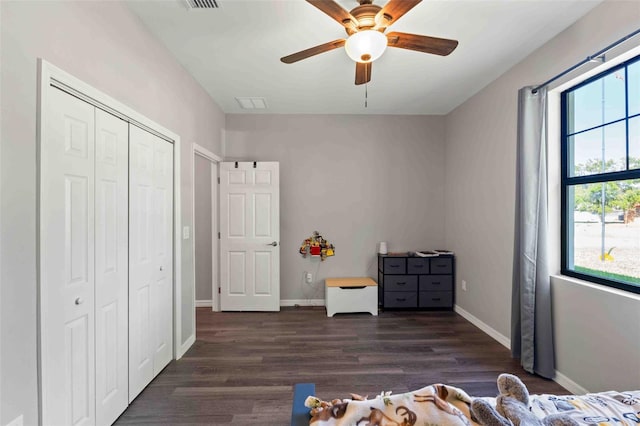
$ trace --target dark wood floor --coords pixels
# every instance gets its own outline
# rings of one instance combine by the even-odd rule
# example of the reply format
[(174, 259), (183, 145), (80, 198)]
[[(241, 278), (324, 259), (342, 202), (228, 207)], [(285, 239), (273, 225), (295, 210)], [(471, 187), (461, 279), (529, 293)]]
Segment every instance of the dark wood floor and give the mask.
[(346, 398), (352, 392), (373, 396), (388, 390), (398, 393), (414, 390), (433, 383), (445, 383), (462, 388), (473, 396), (493, 396), (498, 392), (494, 381), (501, 372), (511, 372), (521, 377), (532, 393), (569, 393), (554, 382), (527, 374), (511, 356), (508, 350), (454, 312), (383, 312), (377, 318), (367, 314), (340, 314), (327, 319), (324, 308), (284, 308), (280, 313), (213, 313), (207, 308), (198, 308), (197, 313), (197, 341), (181, 360), (172, 362), (138, 397), (115, 424), (120, 425), (136, 424), (207, 425), (289, 425), (293, 384), (304, 382), (316, 383), (316, 395), (323, 399)]

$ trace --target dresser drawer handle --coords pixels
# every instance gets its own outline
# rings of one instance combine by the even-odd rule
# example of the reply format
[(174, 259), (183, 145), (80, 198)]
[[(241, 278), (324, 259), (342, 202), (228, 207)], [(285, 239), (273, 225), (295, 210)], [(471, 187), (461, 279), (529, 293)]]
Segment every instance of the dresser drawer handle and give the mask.
[(394, 265), (392, 264), (387, 266), (391, 267), (389, 268), (397, 268), (401, 265)]
[(442, 299), (440, 298), (432, 298), (432, 301), (439, 301)]
[(406, 282), (397, 282), (396, 284), (399, 286), (407, 285), (406, 284)]
[(432, 282), (432, 285), (441, 285), (441, 282)]
[(436, 264), (438, 265), (434, 265), (439, 268), (444, 268), (448, 267), (448, 265), (442, 264)]
[(414, 268), (423, 268), (424, 265), (418, 264), (420, 265), (414, 265)]
[(407, 301), (406, 300), (406, 298), (396, 298), (396, 301), (401, 302)]

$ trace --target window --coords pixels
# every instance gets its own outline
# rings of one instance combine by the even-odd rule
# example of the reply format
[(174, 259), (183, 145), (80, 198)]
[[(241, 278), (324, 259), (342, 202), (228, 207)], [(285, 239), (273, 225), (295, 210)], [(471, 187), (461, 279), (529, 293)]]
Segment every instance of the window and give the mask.
[(562, 93), (562, 262), (562, 273), (568, 275), (640, 294), (640, 56), (596, 76)]

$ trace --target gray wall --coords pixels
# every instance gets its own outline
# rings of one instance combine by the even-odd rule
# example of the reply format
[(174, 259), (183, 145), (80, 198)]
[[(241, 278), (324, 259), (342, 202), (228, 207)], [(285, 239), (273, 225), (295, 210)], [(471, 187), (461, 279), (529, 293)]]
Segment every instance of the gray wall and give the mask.
[(195, 258), (196, 300), (201, 301), (210, 301), (212, 297), (212, 229), (211, 178), (212, 174), (210, 161), (198, 155), (195, 155), (195, 178), (194, 187), (195, 193), (194, 220)]
[[(220, 129), (224, 127), (224, 115), (207, 94), (121, 2), (33, 2), (13, 2), (1, 1), (1, 82), (2, 102), (1, 135), (2, 151), (0, 199), (1, 271), (1, 319), (0, 390), (2, 394), (0, 423), (4, 424), (24, 413), (24, 425), (32, 425), (37, 423), (36, 349), (36, 115), (37, 57), (43, 58), (180, 135), (182, 139), (182, 220), (191, 227), (192, 209), (192, 159), (191, 143), (196, 142), (216, 153), (220, 153)], [(193, 258), (191, 240), (182, 240), (183, 295), (183, 339), (187, 338), (195, 331), (191, 316), (194, 296)]]
[(555, 277), (552, 280), (553, 313), (555, 328), (557, 370), (586, 391), (627, 390), (640, 389), (640, 297), (626, 296), (617, 291), (605, 289), (594, 285), (579, 285), (570, 279)]
[[(514, 229), (515, 169), (517, 110), (517, 90), (522, 87), (542, 82), (605, 46), (638, 28), (640, 21), (640, 1), (606, 1), (449, 114), (446, 118), (446, 244), (457, 253), (457, 305), (504, 336), (510, 335), (510, 307)], [(595, 291), (589, 286), (561, 279), (554, 281), (554, 309), (555, 337), (560, 349), (557, 354), (557, 367), (564, 379), (587, 390), (622, 389), (640, 386), (640, 329), (628, 324), (639, 324), (640, 298), (619, 292), (607, 295), (594, 304)], [(594, 337), (609, 329), (626, 330), (632, 338), (609, 338), (606, 345), (601, 345)], [(555, 232), (554, 250), (559, 257), (559, 232)], [(462, 292), (459, 285), (462, 278), (468, 282), (468, 292)], [(594, 306), (595, 312), (575, 308), (581, 305)], [(612, 306), (616, 306), (617, 312), (603, 321)], [(599, 366), (593, 369), (574, 367), (578, 364)], [(586, 342), (587, 350), (574, 342)], [(551, 181), (555, 195), (558, 184)], [(557, 224), (558, 219), (552, 216), (551, 221)], [(597, 310), (599, 304), (607, 306)], [(560, 149), (556, 144), (551, 150)]]
[[(376, 245), (378, 241), (387, 241), (391, 251), (442, 248), (444, 243), (444, 121), (442, 117), (422, 116), (255, 115), (226, 115), (226, 160), (239, 159), (280, 162), (281, 286), (281, 300), (324, 299), (323, 279), (327, 277), (376, 276)], [(336, 256), (321, 262), (317, 259), (303, 258), (297, 253), (300, 245), (315, 229), (336, 246)], [(314, 284), (310, 286), (303, 283), (303, 271), (314, 273)]]

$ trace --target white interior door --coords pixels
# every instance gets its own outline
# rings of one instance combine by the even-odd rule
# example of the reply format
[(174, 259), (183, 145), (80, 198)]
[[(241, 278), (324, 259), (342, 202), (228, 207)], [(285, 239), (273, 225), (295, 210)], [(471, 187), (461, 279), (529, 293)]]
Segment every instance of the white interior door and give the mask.
[(280, 311), (279, 252), (279, 162), (222, 162), (220, 169), (220, 227), (221, 309), (231, 311)]
[(95, 109), (96, 142), (95, 165), (95, 302), (96, 418), (96, 425), (111, 425), (126, 408), (128, 404), (128, 123), (99, 109)]
[(59, 90), (51, 89), (49, 94), (40, 149), (40, 311), (42, 411), (42, 425), (91, 425), (95, 423), (94, 256), (94, 107)]
[(173, 224), (173, 145), (135, 126), (130, 125), (130, 164), (129, 183), (130, 187), (129, 250), (129, 398), (131, 402), (172, 358), (172, 340), (173, 240), (172, 236)]

